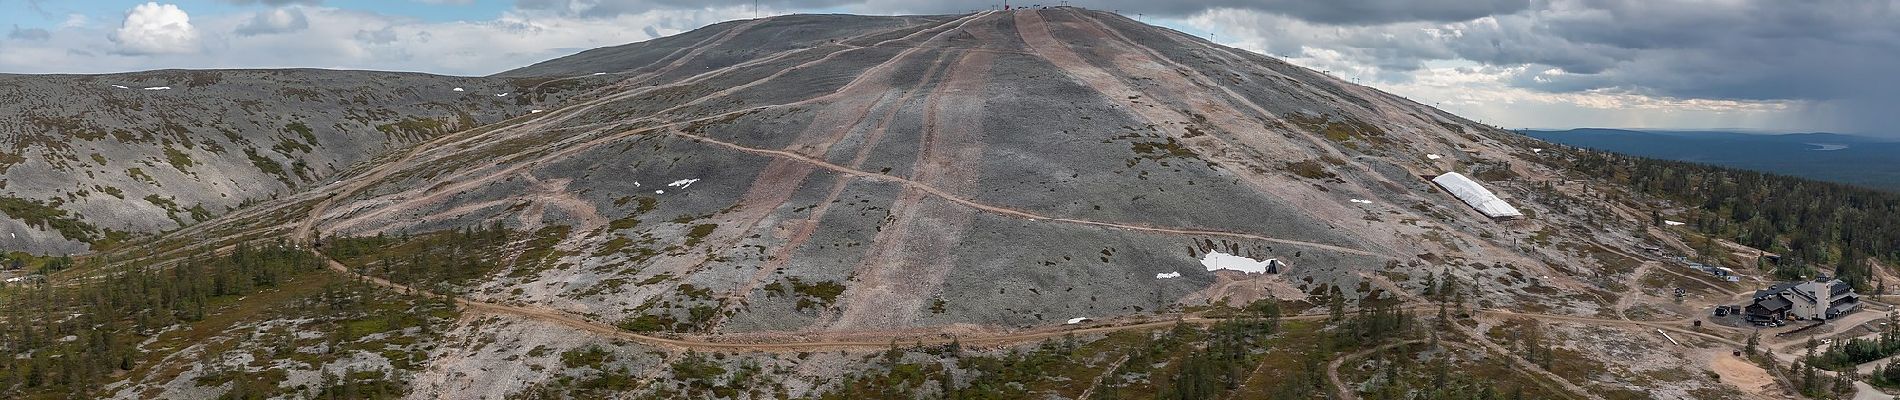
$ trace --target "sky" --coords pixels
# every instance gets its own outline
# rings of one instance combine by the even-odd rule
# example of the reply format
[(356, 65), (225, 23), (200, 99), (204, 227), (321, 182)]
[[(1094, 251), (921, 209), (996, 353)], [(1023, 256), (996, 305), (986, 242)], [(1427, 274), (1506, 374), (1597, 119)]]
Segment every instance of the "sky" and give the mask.
[[(1071, 0), (1070, 5), (1114, 11), (1231, 46), (1270, 55), (1507, 129), (1593, 127), (1801, 132), (1821, 131), (1900, 137), (1900, 23), (1900, 0), (1407, 0)], [(642, 41), (729, 20), (794, 13), (917, 14), (960, 13), (995, 7), (999, 0), (759, 0), (674, 0), (178, 0), (155, 2), (92, 0), (0, 0), (0, 73), (105, 73), (170, 68), (275, 68), (300, 67), (412, 71), (458, 75), (486, 75), (592, 48)]]

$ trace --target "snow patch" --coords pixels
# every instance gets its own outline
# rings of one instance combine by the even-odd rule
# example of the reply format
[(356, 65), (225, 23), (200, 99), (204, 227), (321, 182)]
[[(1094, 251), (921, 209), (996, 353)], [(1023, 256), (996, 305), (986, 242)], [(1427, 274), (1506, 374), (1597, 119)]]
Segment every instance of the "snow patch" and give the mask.
[(1284, 264), (1276, 259), (1255, 260), (1247, 257), (1238, 256), (1216, 251), (1207, 253), (1201, 260), (1201, 264), (1205, 267), (1207, 271), (1232, 270), (1248, 273), (1266, 273), (1273, 264)]
[(701, 179), (695, 178), (693, 179), (687, 179), (677, 180), (666, 185), (670, 187), (686, 188)]
[(1078, 317), (1076, 318), (1072, 318), (1067, 320), (1066, 324), (1070, 324), (1071, 325), (1091, 321), (1091, 318), (1083, 317)]
[(148, 90), (152, 91), (161, 90), (168, 90), (172, 89), (172, 87), (166, 86), (158, 86), (156, 87), (146, 87), (142, 89), (144, 90)]
[(534, 110), (530, 110), (530, 114), (540, 113), (544, 111), (545, 110), (537, 109), (532, 109)]
[(495, 95), (498, 97), (504, 97), (508, 95), (510, 93), (500, 93)]
[(1849, 148), (1849, 145), (1835, 144), (1813, 143), (1806, 143), (1806, 144), (1818, 147), (1810, 150), (1814, 151), (1835, 151)]
[(1664, 224), (1668, 226), (1681, 226), (1686, 224), (1683, 222), (1676, 221), (1670, 220), (1666, 220), (1665, 219)]
[(120, 89), (129, 89), (129, 87), (115, 84), (110, 86)]
[(1164, 279), (1177, 278), (1183, 275), (1180, 272), (1176, 271), (1174, 272), (1162, 273), (1158, 273), (1154, 276), (1158, 279)]
[(457, 88), (453, 88), (452, 91), (457, 92), (464, 92), (465, 90), (466, 89), (459, 87), (455, 87)]
[(595, 76), (597, 76), (607, 74), (603, 72), (597, 72), (590, 75)]
[(1438, 154), (1427, 154), (1426, 157), (1431, 160), (1438, 160), (1438, 159), (1442, 158), (1442, 156)]
[(1349, 201), (1353, 203), (1366, 204), (1372, 204), (1373, 202), (1369, 200), (1359, 199), (1350, 199)]
[(663, 194), (666, 192), (663, 190), (655, 190), (654, 193), (657, 194)]
[(1535, 153), (1540, 153), (1545, 150), (1541, 148), (1534, 148), (1531, 150)]

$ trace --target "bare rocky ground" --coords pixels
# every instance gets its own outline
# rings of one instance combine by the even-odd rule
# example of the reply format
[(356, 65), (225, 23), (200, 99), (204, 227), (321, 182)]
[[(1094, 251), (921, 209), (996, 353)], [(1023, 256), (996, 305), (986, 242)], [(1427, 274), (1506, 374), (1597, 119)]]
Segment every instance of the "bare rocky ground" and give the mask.
[[(1684, 336), (1676, 348), (1639, 321), (1679, 322), (1705, 305), (1730, 300), (1740, 287), (1667, 271), (1642, 246), (1688, 247), (1645, 225), (1647, 214), (1622, 192), (1564, 172), (1563, 153), (1533, 151), (1543, 144), (1330, 76), (1103, 12), (1059, 8), (927, 17), (793, 16), (719, 24), (679, 36), (585, 53), (505, 73), (503, 77), (580, 76), (600, 84), (540, 112), (454, 134), (418, 136), (422, 144), (354, 167), (341, 158), (320, 163), (341, 182), (288, 193), (114, 256), (161, 250), (187, 239), (292, 238), (419, 234), (498, 224), (515, 232), (560, 232), (542, 253), (513, 242), (499, 271), (449, 291), (508, 312), (470, 313), (451, 322), (407, 375), (417, 398), (505, 398), (580, 390), (573, 384), (637, 377), (645, 394), (695, 393), (689, 382), (770, 386), (770, 391), (723, 393), (720, 397), (807, 396), (841, 385), (842, 377), (877, 365), (866, 350), (705, 352), (660, 339), (768, 345), (783, 342), (1004, 335), (1062, 326), (1074, 317), (1118, 322), (1264, 298), (1311, 306), (1330, 288), (1389, 301), (1424, 291), (1428, 280), (1454, 279), (1474, 291), (1473, 306), (1560, 318), (1547, 328), (1583, 374), (1561, 375), (1589, 391), (1715, 398), (1756, 392), (1705, 376), (1729, 342)], [(1529, 215), (1518, 221), (1490, 221), (1430, 184), (1427, 178), (1451, 170), (1474, 176)], [(1207, 270), (1198, 260), (1210, 250), (1287, 262), (1278, 275)], [(669, 321), (632, 336), (601, 333), (643, 319)], [(1674, 286), (1691, 291), (1684, 304), (1659, 304)], [(520, 115), (521, 105), (497, 105), (492, 118)], [(468, 77), (486, 91), (510, 83)], [(548, 321), (557, 312), (582, 321)]]

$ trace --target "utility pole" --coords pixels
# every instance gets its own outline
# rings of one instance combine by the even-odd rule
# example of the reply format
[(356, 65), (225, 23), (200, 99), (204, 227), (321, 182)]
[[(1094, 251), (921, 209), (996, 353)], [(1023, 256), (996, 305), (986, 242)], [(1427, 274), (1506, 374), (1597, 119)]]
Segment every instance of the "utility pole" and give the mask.
[(758, 0), (754, 0), (754, 4), (755, 18), (759, 18), (760, 14), (759, 9), (759, 2)]

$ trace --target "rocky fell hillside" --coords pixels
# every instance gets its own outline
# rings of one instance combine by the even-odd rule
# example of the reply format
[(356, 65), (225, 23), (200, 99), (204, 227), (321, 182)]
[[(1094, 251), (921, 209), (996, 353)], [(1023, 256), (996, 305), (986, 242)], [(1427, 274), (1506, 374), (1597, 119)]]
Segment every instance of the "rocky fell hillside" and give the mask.
[[(1372, 292), (1372, 276), (1403, 281), (1437, 268), (1392, 269), (1429, 260), (1517, 267), (1494, 270), (1502, 296), (1530, 283), (1523, 275), (1550, 275), (1537, 255), (1508, 250), (1512, 237), (1542, 228), (1546, 218), (1497, 225), (1420, 177), (1457, 170), (1498, 181), (1496, 191), (1526, 198), (1511, 177), (1539, 172), (1530, 149), (1506, 141), (1521, 139), (1385, 93), (1107, 13), (1055, 9), (900, 19), (812, 15), (717, 25), (669, 40), (595, 50), (510, 73), (610, 71), (624, 79), (599, 94), (521, 121), (433, 142), (337, 189), (305, 227), (327, 239), (434, 233), (487, 225), (547, 235), (542, 250), (503, 250), (507, 262), (454, 288), (478, 300), (520, 302), (663, 332), (734, 334), (889, 332), (916, 328), (1026, 326), (1155, 311), (1186, 303), (1292, 298), (1332, 285)], [(1215, 273), (1200, 263), (1210, 250), (1291, 265), (1280, 275)], [(1525, 203), (1529, 213), (1547, 217), (1545, 204)]]
[[(1028, 398), (1085, 398), (1099, 385), (1121, 397), (1155, 397), (1171, 376), (1271, 376), (1232, 397), (1313, 398), (1324, 381), (1317, 368), (1331, 356), (1406, 325), (1397, 308), (1457, 304), (1459, 324), (1440, 317), (1428, 343), (1458, 337), (1455, 360), (1522, 381), (1533, 397), (1586, 392), (1550, 371), (1589, 371), (1588, 391), (1734, 391), (1695, 369), (1727, 351), (1716, 341), (1690, 338), (1673, 348), (1642, 322), (1554, 327), (1546, 335), (1511, 312), (1537, 312), (1559, 321), (1675, 315), (1688, 309), (1640, 306), (1672, 286), (1695, 302), (1737, 294), (1728, 282), (1656, 279), (1641, 247), (1688, 248), (1648, 224), (1648, 206), (1594, 178), (1568, 172), (1569, 152), (1321, 73), (1108, 13), (1064, 7), (942, 16), (880, 17), (801, 15), (722, 23), (670, 38), (580, 53), (487, 78), (328, 72), (164, 72), (130, 76), (15, 78), (15, 87), (97, 101), (75, 103), (27, 95), (12, 136), (6, 191), (97, 227), (67, 241), (40, 233), (36, 245), (61, 247), (106, 230), (152, 231), (205, 221), (93, 256), (120, 266), (191, 265), (206, 250), (249, 255), (239, 243), (288, 240), (263, 252), (286, 259), (284, 270), (356, 285), (223, 294), (281, 306), (225, 325), (158, 331), (139, 354), (151, 356), (105, 390), (123, 397), (236, 393), (228, 381), (280, 372), (290, 380), (238, 381), (246, 393), (288, 393), (344, 384), (433, 398), (599, 397), (628, 391), (661, 397), (803, 397), (881, 382), (905, 391), (850, 394), (839, 398), (940, 397), (966, 390)], [(1185, 324), (1157, 337), (1147, 332), (1181, 321), (1201, 323), (1225, 306), (1278, 308), (1302, 318), (1266, 345), (1183, 345), (1207, 338)], [(1490, 220), (1430, 182), (1447, 171), (1470, 175), (1522, 211), (1524, 219)], [(510, 100), (550, 77), (579, 77), (572, 96)], [(1196, 362), (1248, 370), (1206, 373), (1165, 358), (1222, 349), (1239, 352)], [(14, 216), (12, 228), (54, 232), (53, 223)], [(297, 313), (315, 305), (382, 317)], [(1075, 370), (1029, 360), (1055, 351)], [(986, 345), (995, 366), (960, 352)], [(1411, 330), (1398, 344), (1427, 344), (1422, 330)], [(1344, 320), (1345, 307), (1374, 311)]]
[(107, 75), (0, 75), (0, 213), (0, 248), (38, 253), (72, 253), (87, 250), (89, 245), (123, 240), (129, 234), (152, 233), (204, 221), (251, 202), (322, 182), (344, 168), (438, 135), (525, 114), (560, 97), (561, 84), (536, 87), (547, 80), (454, 77), (407, 73), (316, 70), (240, 70), (194, 71), (171, 70)]
[[(479, 299), (536, 305), (657, 331), (732, 334), (791, 332), (851, 333), (946, 327), (1022, 327), (1146, 312), (1221, 299), (1293, 298), (1329, 285), (1371, 291), (1371, 276), (1426, 272), (1388, 267), (1430, 259), (1517, 266), (1497, 289), (1502, 297), (1550, 269), (1535, 255), (1508, 249), (1513, 237), (1541, 229), (1543, 218), (1512, 224), (1494, 223), (1433, 186), (1424, 176), (1459, 170), (1496, 181), (1498, 191), (1523, 200), (1530, 194), (1512, 178), (1539, 173), (1532, 150), (1509, 142), (1521, 139), (1400, 98), (1289, 64), (1105, 13), (1063, 10), (912, 18), (803, 16), (725, 23), (666, 40), (586, 52), (509, 74), (611, 72), (625, 78), (601, 93), (527, 119), (434, 143), (351, 181), (308, 226), (327, 238), (418, 235), (491, 225), (548, 235), (534, 259), (516, 258), (453, 289)], [(1200, 263), (1209, 251), (1286, 262), (1289, 271), (1279, 275), (1216, 273)], [(1548, 206), (1526, 201), (1527, 212), (1541, 216)]]

